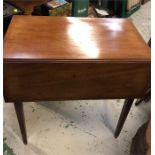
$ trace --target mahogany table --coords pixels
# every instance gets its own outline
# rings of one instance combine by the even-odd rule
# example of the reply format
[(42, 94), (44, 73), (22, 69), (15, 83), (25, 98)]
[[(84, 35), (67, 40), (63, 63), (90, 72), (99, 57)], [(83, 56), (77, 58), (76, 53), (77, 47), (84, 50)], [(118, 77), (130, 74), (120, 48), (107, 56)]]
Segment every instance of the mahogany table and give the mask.
[(21, 130), (24, 143), (26, 144), (27, 140), (23, 108), (22, 102), (37, 101), (64, 100), (105, 99), (127, 99), (123, 107), (115, 132), (115, 138), (119, 135), (134, 99), (142, 97), (150, 86), (150, 49), (139, 34), (133, 24), (129, 19), (111, 19), (84, 18), (60, 17), (14, 16), (4, 39), (4, 97), (6, 102), (13, 102)]

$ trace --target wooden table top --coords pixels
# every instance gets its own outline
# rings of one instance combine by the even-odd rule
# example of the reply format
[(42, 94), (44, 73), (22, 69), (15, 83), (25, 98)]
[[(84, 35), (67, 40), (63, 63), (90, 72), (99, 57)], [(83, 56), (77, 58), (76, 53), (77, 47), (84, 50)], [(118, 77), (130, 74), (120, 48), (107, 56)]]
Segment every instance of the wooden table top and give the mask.
[(6, 34), (4, 40), (4, 61), (87, 61), (91, 60), (96, 61), (112, 61), (143, 62), (143, 61), (148, 62), (150, 61), (150, 49), (144, 41), (132, 23), (129, 19), (95, 18), (82, 18), (66, 17), (36, 16), (14, 16), (10, 25), (9, 29)]

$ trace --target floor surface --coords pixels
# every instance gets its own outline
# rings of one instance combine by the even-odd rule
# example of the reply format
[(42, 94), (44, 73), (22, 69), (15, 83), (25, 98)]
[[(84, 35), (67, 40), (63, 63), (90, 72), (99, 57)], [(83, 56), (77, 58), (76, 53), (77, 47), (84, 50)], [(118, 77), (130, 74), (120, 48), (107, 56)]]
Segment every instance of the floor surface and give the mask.
[[(23, 145), (20, 132), (15, 113), (14, 109), (13, 104), (4, 104), (4, 137), (6, 137), (6, 142), (13, 150), (16, 155), (129, 155), (130, 145), (133, 138), (138, 128), (145, 122), (149, 119), (150, 115), (150, 102), (146, 103), (143, 103), (137, 107), (133, 105), (120, 135), (116, 140), (114, 137), (114, 132), (120, 113), (124, 100), (89, 100), (84, 101), (77, 101), (37, 102), (25, 103), (24, 105), (28, 138), (28, 145)], [(150, 13), (151, 3), (149, 2), (142, 6), (140, 10), (130, 17), (133, 21), (138, 30), (141, 34), (146, 42), (150, 39)]]

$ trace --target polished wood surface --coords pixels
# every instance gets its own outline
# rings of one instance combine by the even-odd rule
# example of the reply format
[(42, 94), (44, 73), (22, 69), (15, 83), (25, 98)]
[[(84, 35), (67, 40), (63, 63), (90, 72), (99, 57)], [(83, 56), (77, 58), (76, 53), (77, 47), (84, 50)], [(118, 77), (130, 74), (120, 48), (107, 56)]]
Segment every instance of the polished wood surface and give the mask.
[(22, 104), (23, 101), (40, 101), (84, 99), (108, 99), (123, 98), (127, 99), (121, 114), (115, 133), (115, 137), (118, 136), (122, 128), (134, 98), (138, 98), (142, 97), (150, 86), (150, 67), (151, 69), (150, 49), (143, 40), (130, 20), (126, 19), (108, 19), (56, 17), (15, 16), (12, 21), (4, 39), (4, 97), (6, 102), (14, 102), (24, 142), (27, 143)]
[(129, 20), (121, 19), (100, 19), (78, 18), (54, 17), (35, 17), (15, 16), (5, 37), (4, 44), (4, 95), (6, 101), (29, 101), (58, 100), (81, 99), (93, 99), (116, 98), (138, 98), (143, 96), (150, 85), (150, 48), (145, 43)]
[(88, 60), (99, 61), (124, 61), (133, 62), (137, 61), (150, 62), (150, 48), (146, 44), (137, 31), (130, 20), (126, 19), (107, 19), (85, 18), (61, 17), (55, 17), (19, 16), (15, 16), (12, 21), (9, 28), (4, 40), (4, 61), (55, 61), (84, 61)]
[(150, 76), (150, 65), (146, 63), (97, 63), (73, 63), (75, 62), (67, 63), (54, 63), (50, 62), (32, 63), (16, 63), (4, 63), (4, 90), (5, 100), (10, 102), (13, 101), (32, 101), (57, 100), (96, 99), (104, 99), (109, 98), (113, 99), (118, 98), (129, 98), (133, 97), (136, 98), (141, 97), (145, 94), (146, 90), (149, 86)]

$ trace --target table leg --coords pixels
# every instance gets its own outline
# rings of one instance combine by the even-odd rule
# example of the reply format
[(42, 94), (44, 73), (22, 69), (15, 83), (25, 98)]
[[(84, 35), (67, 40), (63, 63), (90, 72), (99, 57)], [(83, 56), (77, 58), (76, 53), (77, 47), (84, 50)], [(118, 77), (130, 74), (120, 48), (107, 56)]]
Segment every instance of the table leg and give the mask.
[(139, 99), (137, 99), (135, 103), (136, 107), (137, 106), (143, 102), (143, 98)]
[(17, 117), (21, 132), (24, 144), (27, 144), (27, 136), (26, 131), (25, 120), (24, 116), (23, 103), (21, 102), (15, 102), (14, 105)]
[(116, 139), (119, 135), (123, 127), (125, 121), (129, 112), (131, 107), (134, 100), (135, 99), (126, 99), (124, 103), (123, 108), (120, 115), (117, 125), (114, 136), (115, 136)]
[(145, 97), (144, 95), (141, 99), (137, 99), (136, 103), (135, 104), (137, 107), (140, 103), (141, 104), (142, 101), (148, 102), (151, 98), (151, 89), (148, 89), (147, 93), (146, 91)]

